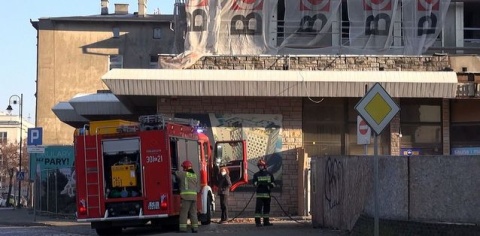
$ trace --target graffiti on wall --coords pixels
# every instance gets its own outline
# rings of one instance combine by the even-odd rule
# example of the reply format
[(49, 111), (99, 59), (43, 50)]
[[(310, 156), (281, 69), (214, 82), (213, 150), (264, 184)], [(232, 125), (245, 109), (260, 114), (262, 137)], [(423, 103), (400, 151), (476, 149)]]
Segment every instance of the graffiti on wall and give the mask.
[(341, 204), (341, 200), (344, 194), (344, 170), (342, 162), (336, 159), (328, 158), (327, 162), (325, 166), (325, 198), (327, 202), (329, 208), (332, 209)]

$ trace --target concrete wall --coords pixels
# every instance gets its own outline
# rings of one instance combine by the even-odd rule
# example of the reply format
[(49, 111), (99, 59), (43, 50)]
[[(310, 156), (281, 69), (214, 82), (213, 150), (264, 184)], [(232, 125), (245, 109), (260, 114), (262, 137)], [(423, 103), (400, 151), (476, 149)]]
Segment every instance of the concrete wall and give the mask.
[[(122, 54), (124, 68), (149, 68), (150, 55), (156, 55), (160, 53), (169, 53), (171, 49), (168, 45), (173, 45), (173, 33), (169, 34), (170, 30), (168, 22), (144, 22), (140, 23), (118, 22), (99, 22), (52, 21), (47, 19), (39, 21), (38, 42), (38, 58), (37, 103), (36, 122), (38, 127), (44, 127), (43, 140), (44, 145), (72, 144), (73, 138), (73, 128), (61, 122), (51, 110), (58, 102), (69, 100), (78, 93), (95, 93), (99, 90), (108, 89), (100, 79), (109, 69), (109, 55)], [(162, 27), (163, 39), (153, 39), (153, 28)], [(119, 38), (113, 38), (112, 28), (117, 27), (121, 30)]]
[[(384, 219), (422, 221), (433, 222), (480, 223), (480, 192), (478, 188), (480, 184), (480, 159), (476, 156), (420, 156), (410, 157), (388, 156), (380, 156), (379, 161), (379, 217)], [(314, 226), (328, 227), (351, 230), (361, 212), (374, 217), (373, 184), (373, 156), (357, 156), (353, 157), (337, 156), (312, 158), (312, 219)]]
[(436, 157), (412, 157), (410, 161), (410, 217), (414, 220), (455, 222), (480, 224), (480, 170), (480, 161), (479, 156), (440, 156)]

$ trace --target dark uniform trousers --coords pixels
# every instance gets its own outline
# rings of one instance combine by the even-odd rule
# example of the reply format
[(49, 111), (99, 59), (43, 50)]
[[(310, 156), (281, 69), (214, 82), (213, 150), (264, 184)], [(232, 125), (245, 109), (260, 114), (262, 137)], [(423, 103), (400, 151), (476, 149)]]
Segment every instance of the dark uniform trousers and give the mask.
[(255, 212), (255, 221), (256, 225), (257, 225), (261, 224), (261, 219), (263, 216), (263, 221), (264, 225), (268, 225), (270, 224), (269, 219), (270, 208), (271, 200), (270, 196), (265, 196), (261, 197), (257, 197), (256, 199)]
[(256, 193), (255, 219), (256, 226), (261, 226), (261, 218), (263, 218), (263, 226), (270, 226), (272, 225), (269, 220), (270, 207), (271, 201), (270, 189), (275, 186), (274, 181), (273, 175), (264, 169), (254, 174), (253, 181), (254, 185), (257, 186)]

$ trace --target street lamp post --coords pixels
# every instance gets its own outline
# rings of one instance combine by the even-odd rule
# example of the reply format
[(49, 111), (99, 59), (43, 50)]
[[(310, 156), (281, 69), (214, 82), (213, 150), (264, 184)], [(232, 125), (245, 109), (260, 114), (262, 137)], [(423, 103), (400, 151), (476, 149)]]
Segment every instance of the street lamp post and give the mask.
[[(12, 105), (12, 102), (15, 106), (18, 103), (20, 110), (19, 117), (20, 115), (20, 141), (19, 162), (19, 173), (21, 173), (22, 169), (22, 147), (23, 141), (22, 137), (23, 131), (23, 94), (19, 95), (21, 96), (16, 95), (12, 95), (9, 99), (9, 104), (6, 110), (7, 110), (10, 114), (13, 109), (11, 105)], [(21, 181), (19, 178), (18, 183), (18, 198), (17, 207), (20, 208), (21, 206)], [(17, 99), (19, 100), (15, 100), (15, 98)]]

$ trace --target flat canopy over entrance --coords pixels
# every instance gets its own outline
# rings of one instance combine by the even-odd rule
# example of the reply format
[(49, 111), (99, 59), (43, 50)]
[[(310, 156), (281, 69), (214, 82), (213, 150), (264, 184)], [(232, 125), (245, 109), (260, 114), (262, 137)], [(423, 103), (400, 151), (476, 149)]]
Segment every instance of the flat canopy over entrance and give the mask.
[(391, 97), (444, 98), (455, 98), (457, 89), (457, 76), (455, 72), (440, 71), (436, 72), (424, 71), (312, 71), (272, 70), (216, 70), (144, 69), (112, 69), (101, 78), (114, 95), (120, 96), (124, 95), (151, 96), (250, 96), (273, 97), (363, 97), (366, 90), (378, 82), (382, 85)]

